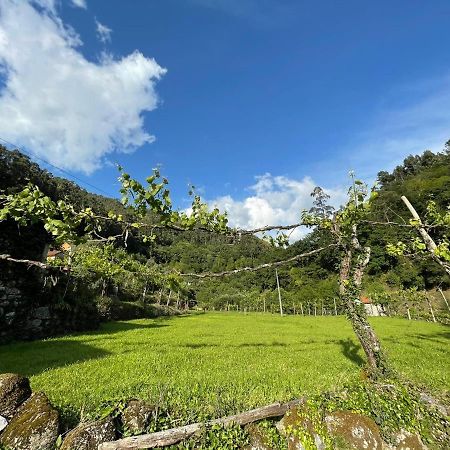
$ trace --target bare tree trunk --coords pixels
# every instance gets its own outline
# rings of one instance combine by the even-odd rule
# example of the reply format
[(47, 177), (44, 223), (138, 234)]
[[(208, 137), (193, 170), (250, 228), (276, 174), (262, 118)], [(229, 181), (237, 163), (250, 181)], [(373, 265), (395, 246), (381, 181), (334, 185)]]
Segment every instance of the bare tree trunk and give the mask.
[(171, 288), (169, 291), (169, 295), (167, 301), (166, 306), (169, 306), (170, 305), (170, 301), (172, 293), (172, 292)]
[(334, 307), (334, 312), (336, 316), (337, 314), (337, 310), (336, 299), (337, 298), (333, 297)]
[(448, 275), (450, 275), (450, 264), (447, 262), (441, 260), (436, 254), (437, 245), (428, 233), (424, 227), (421, 219), (415, 209), (406, 197), (402, 196), (401, 198), (407, 207), (413, 217), (419, 224), (418, 230), (421, 237), (426, 246), (427, 249), (434, 261), (441, 265)]
[[(356, 237), (356, 229), (354, 229), (354, 236), (352, 241), (351, 248), (347, 248), (341, 261), (340, 276), (340, 292), (347, 310), (348, 317), (366, 355), (368, 363), (369, 374), (374, 377), (385, 374), (387, 368), (387, 363), (382, 352), (380, 343), (372, 327), (369, 323), (363, 306), (360, 301), (361, 285), (365, 269), (370, 259), (370, 247), (361, 248)], [(355, 257), (354, 252), (358, 253)]]
[(303, 304), (304, 303), (300, 303), (301, 311), (301, 312), (302, 317), (304, 315)]

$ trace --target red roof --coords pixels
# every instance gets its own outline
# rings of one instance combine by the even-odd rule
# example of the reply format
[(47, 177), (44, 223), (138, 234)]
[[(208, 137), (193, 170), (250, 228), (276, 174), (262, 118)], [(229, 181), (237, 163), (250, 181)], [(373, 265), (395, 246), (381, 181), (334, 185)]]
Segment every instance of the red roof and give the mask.
[(363, 296), (361, 296), (360, 299), (363, 304), (371, 304), (372, 302), (370, 298)]

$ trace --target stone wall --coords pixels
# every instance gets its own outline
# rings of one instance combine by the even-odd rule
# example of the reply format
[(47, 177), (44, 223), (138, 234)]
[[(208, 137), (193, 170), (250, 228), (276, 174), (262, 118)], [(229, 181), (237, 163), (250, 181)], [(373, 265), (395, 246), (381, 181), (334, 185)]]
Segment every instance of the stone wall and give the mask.
[(13, 340), (27, 340), (47, 337), (78, 330), (95, 329), (99, 323), (99, 319), (95, 305), (91, 295), (66, 274), (43, 271), (38, 268), (30, 268), (23, 264), (0, 261), (0, 344)]

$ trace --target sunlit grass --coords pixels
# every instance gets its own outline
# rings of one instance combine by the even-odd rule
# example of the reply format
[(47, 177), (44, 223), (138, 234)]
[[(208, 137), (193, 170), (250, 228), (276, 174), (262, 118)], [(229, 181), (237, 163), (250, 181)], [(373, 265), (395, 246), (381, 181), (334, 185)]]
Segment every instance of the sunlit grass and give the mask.
[[(33, 389), (45, 391), (55, 405), (78, 412), (94, 413), (103, 401), (133, 397), (143, 398), (161, 402), (174, 413), (186, 419), (201, 419), (279, 400), (285, 400), (337, 387), (360, 376), (359, 366), (363, 363), (364, 354), (357, 344), (349, 324), (344, 317), (283, 317), (267, 314), (216, 313), (173, 318), (107, 323), (99, 331), (35, 342), (17, 343), (0, 347), (0, 372), (16, 372), (30, 376)], [(441, 325), (401, 319), (376, 318), (373, 323), (383, 342), (395, 367), (403, 374), (438, 391), (448, 390), (450, 385), (449, 328)]]

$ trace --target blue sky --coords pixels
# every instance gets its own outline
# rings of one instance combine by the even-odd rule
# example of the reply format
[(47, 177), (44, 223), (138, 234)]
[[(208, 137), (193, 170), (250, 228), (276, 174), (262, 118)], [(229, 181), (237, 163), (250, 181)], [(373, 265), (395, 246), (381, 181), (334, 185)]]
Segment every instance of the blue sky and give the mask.
[[(274, 221), (294, 221), (302, 207), (308, 207), (310, 187), (318, 183), (328, 188), (337, 203), (343, 199), (349, 169), (371, 182), (379, 170), (391, 168), (409, 154), (427, 149), (440, 150), (450, 135), (450, 1), (405, 0), (368, 2), (352, 1), (236, 0), (71, 0), (43, 0), (29, 1), (0, 0), (0, 57), (3, 67), (3, 91), (0, 97), (0, 137), (20, 145), (111, 194), (117, 191), (115, 163), (121, 163), (131, 174), (142, 179), (159, 163), (170, 180), (174, 198), (180, 207), (186, 206), (187, 183), (194, 183), (206, 198), (229, 210), (233, 221), (241, 226), (264, 225)], [(15, 26), (23, 35), (18, 42)]]

